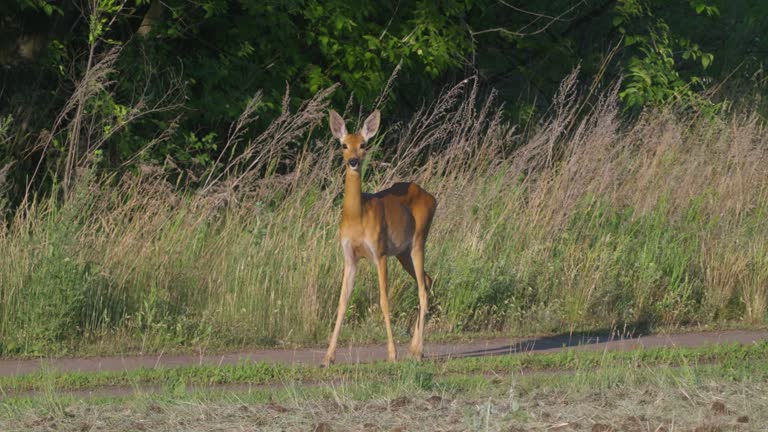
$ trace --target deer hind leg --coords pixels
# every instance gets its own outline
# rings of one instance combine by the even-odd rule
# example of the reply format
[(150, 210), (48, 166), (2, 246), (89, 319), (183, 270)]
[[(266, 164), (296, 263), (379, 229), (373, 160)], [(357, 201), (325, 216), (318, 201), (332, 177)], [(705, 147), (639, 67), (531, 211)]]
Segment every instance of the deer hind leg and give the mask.
[[(414, 268), (413, 262), (409, 251), (396, 256), (403, 268), (414, 280), (418, 285), (418, 282)], [(426, 284), (427, 293), (431, 292), (432, 279), (425, 271), (424, 275)]]
[(340, 296), (335, 327), (330, 340), (328, 350), (321, 365), (326, 367), (335, 361), (335, 352), (345, 313), (347, 309), (348, 302), (353, 289), (356, 270), (356, 259), (349, 257), (345, 258), (344, 271)]
[(400, 254), (397, 257), (405, 270), (417, 282), (419, 299), (419, 314), (414, 327), (412, 339), (409, 350), (413, 358), (421, 359), (423, 352), (423, 335), (426, 318), (429, 291), (431, 290), (432, 280), (430, 276), (424, 272), (423, 265), (423, 246), (415, 248), (409, 253)]
[(380, 305), (384, 319), (387, 336), (388, 361), (396, 361), (396, 347), (395, 347), (391, 325), (388, 300), (387, 273), (386, 256), (381, 256), (376, 259), (376, 263), (380, 290)]
[[(411, 256), (409, 251), (396, 256), (399, 262), (400, 262), (404, 270), (418, 283)], [(426, 286), (428, 294), (431, 290), (432, 282), (432, 278), (425, 272), (424, 274), (425, 278)]]

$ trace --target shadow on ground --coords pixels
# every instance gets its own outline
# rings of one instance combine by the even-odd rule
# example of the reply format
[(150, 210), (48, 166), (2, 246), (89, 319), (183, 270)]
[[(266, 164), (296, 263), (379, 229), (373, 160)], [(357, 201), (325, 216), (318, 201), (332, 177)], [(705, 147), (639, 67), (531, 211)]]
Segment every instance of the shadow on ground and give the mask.
[(465, 351), (459, 350), (449, 353), (442, 353), (424, 356), (426, 359), (441, 360), (453, 358), (478, 357), (504, 355), (518, 353), (551, 351), (565, 348), (582, 347), (589, 349), (591, 344), (594, 348), (612, 342), (624, 342), (630, 344), (649, 334), (650, 330), (647, 324), (643, 323), (621, 326), (621, 330), (615, 327), (611, 329), (606, 328), (585, 332), (572, 332), (526, 339), (503, 345), (490, 345), (485, 348), (474, 347)]

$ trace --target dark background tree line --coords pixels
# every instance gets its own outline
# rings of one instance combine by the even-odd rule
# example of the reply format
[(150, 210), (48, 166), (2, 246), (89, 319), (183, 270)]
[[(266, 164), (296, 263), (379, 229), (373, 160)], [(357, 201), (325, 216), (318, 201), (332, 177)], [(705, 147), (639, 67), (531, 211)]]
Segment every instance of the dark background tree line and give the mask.
[[(562, 78), (576, 66), (592, 82), (604, 85), (622, 78), (620, 95), (627, 113), (672, 102), (699, 109), (718, 110), (737, 97), (758, 97), (764, 87), (763, 63), (768, 51), (768, 3), (758, 0), (557, 0), (542, 2), (523, 0), (398, 0), (387, 2), (345, 0), (3, 0), (0, 25), (0, 173), (6, 199), (17, 203), (28, 191), (30, 180), (37, 190), (47, 190), (83, 158), (98, 158), (97, 165), (107, 172), (134, 169), (138, 163), (170, 164), (188, 173), (201, 173), (220, 162), (230, 128), (259, 90), (259, 103), (251, 107), (264, 125), (277, 116), (286, 104), (293, 108), (321, 90), (340, 83), (333, 96), (336, 107), (381, 105), (389, 122), (406, 117), (448, 84), (476, 75), (487, 89), (496, 89), (514, 121), (524, 125), (546, 109)], [(94, 144), (85, 138), (99, 128), (98, 150), (87, 152)]]

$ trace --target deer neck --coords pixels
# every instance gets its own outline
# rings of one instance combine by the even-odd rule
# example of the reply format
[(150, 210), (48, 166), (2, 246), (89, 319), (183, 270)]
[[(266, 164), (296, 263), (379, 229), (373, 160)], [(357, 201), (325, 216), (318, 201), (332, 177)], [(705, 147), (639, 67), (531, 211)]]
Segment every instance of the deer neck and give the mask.
[(360, 174), (347, 169), (345, 180), (345, 187), (342, 216), (346, 219), (360, 221), (362, 214), (362, 202), (361, 179)]

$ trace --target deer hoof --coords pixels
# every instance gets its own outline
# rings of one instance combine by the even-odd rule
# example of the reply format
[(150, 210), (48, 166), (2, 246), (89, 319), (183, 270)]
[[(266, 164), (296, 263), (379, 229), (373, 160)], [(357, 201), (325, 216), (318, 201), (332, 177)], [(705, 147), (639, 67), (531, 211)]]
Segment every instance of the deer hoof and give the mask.
[(419, 349), (411, 347), (409, 350), (409, 358), (415, 360), (420, 361), (424, 358), (423, 357), (422, 349)]

